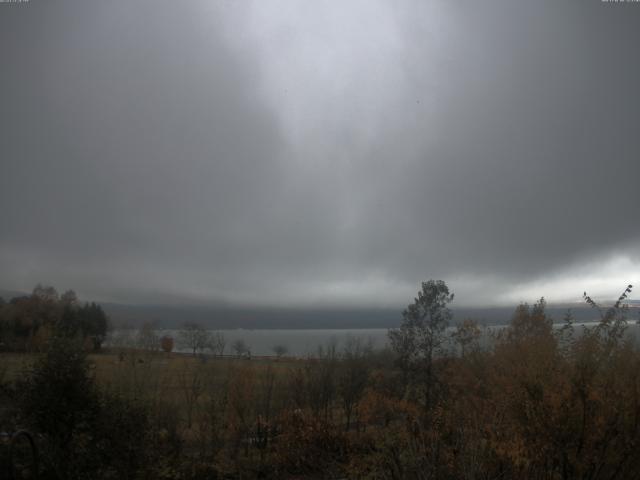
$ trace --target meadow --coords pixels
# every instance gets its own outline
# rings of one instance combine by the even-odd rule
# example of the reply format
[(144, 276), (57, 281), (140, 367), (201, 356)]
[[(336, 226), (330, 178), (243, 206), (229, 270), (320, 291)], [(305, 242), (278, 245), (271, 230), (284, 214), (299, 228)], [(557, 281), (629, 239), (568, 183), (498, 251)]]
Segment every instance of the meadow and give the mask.
[[(423, 293), (404, 311), (401, 326), (388, 332), (390, 349), (376, 350), (356, 337), (339, 346), (331, 342), (307, 358), (203, 355), (162, 351), (152, 335), (139, 336), (154, 348), (106, 348), (90, 335), (96, 330), (88, 323), (85, 338), (62, 319), (75, 319), (63, 310), (48, 338), (37, 332), (25, 338), (6, 336), (24, 350), (0, 355), (0, 422), (5, 430), (27, 429), (34, 434), (41, 452), (40, 478), (61, 479), (252, 479), (461, 479), (580, 479), (609, 480), (633, 478), (640, 469), (640, 458), (635, 454), (640, 443), (640, 347), (629, 331), (624, 293), (612, 307), (602, 308), (586, 296), (585, 300), (603, 317), (593, 325), (575, 325), (569, 314), (560, 328), (546, 312), (543, 298), (533, 305), (519, 304), (506, 328), (490, 331), (491, 342), (481, 341), (486, 332), (470, 319), (448, 328), (450, 313), (446, 307), (451, 297), (444, 282), (423, 283)], [(193, 328), (185, 338), (200, 338), (202, 331)], [(32, 300), (26, 306), (44, 308), (43, 302)], [(5, 310), (10, 320), (23, 310)]]

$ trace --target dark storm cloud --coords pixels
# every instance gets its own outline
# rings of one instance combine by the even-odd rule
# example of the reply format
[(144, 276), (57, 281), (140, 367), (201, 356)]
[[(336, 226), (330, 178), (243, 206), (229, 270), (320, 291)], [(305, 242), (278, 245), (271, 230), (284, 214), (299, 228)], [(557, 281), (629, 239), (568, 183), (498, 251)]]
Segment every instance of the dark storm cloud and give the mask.
[[(448, 262), (453, 268), (464, 269), (470, 264), (485, 271), (500, 270), (518, 276), (541, 273), (582, 257), (621, 247), (640, 238), (640, 225), (630, 219), (638, 198), (640, 137), (636, 134), (638, 125), (640, 69), (635, 61), (638, 33), (634, 26), (640, 12), (607, 9), (598, 2), (529, 2), (517, 5), (512, 2), (499, 2), (490, 9), (483, 3), (455, 7), (456, 28), (448, 33), (448, 50), (442, 57), (444, 71), (439, 74), (448, 80), (440, 90), (443, 98), (432, 146), (427, 148), (425, 157), (435, 158), (438, 166), (417, 162), (411, 174), (411, 190), (419, 193), (411, 205), (416, 206), (413, 218), (436, 224), (430, 233), (436, 245), (448, 245)], [(417, 64), (406, 67), (418, 92), (430, 73)], [(422, 205), (432, 205), (421, 217)]]
[(251, 62), (228, 49), (217, 33), (219, 19), (201, 17), (206, 12), (201, 5), (145, 4), (115, 3), (108, 6), (78, 2), (35, 4), (7, 11), (2, 30), (7, 40), (2, 43), (10, 66), (2, 81), (8, 109), (3, 113), (3, 203), (6, 207), (2, 240), (6, 263), (15, 251), (39, 257), (48, 279), (57, 275), (45, 268), (71, 270), (74, 277), (107, 277), (114, 272), (113, 287), (126, 284), (128, 274), (135, 289), (158, 282), (150, 274), (157, 271), (166, 286), (175, 281), (166, 278), (175, 267), (222, 267), (242, 253), (244, 238), (251, 238), (251, 227), (259, 231), (265, 215), (279, 200), (278, 153), (281, 143), (277, 127), (258, 95), (259, 72), (251, 67)]
[(0, 31), (2, 58), (0, 127), (2, 227), (0, 234), (0, 282), (8, 288), (25, 288), (39, 281), (75, 288), (88, 295), (125, 301), (184, 299), (277, 304), (406, 303), (421, 280), (438, 276), (450, 280), (462, 300), (491, 303), (525, 291), (554, 296), (543, 288), (545, 279), (568, 296), (584, 290), (569, 281), (618, 258), (628, 271), (608, 271), (606, 279), (626, 281), (638, 277), (640, 224), (632, 218), (638, 199), (640, 136), (638, 132), (640, 69), (637, 59), (639, 5), (590, 2), (517, 2), (315, 3), (131, 2), (32, 2), (0, 7)]

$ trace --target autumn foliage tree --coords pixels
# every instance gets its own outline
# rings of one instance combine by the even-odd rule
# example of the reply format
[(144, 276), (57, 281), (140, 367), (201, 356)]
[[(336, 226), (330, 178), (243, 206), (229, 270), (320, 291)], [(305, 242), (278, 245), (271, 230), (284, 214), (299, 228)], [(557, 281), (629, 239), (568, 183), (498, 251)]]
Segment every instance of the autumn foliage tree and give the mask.
[(68, 338), (78, 338), (95, 350), (100, 349), (106, 337), (109, 326), (109, 320), (101, 306), (95, 303), (89, 303), (81, 304), (73, 290), (69, 290), (60, 295), (53, 287), (37, 285), (31, 295), (15, 297), (0, 308), (0, 341), (7, 348), (20, 351), (44, 350), (48, 341), (55, 336), (62, 336)]
[(174, 342), (173, 337), (166, 335), (165, 335), (161, 337), (160, 341), (160, 345), (163, 351), (167, 353), (168, 354), (172, 352), (174, 347)]
[[(334, 341), (306, 359), (199, 359), (186, 356), (167, 362), (133, 362), (127, 368), (137, 368), (142, 380), (152, 371), (172, 364), (167, 390), (158, 389), (155, 395), (133, 395), (146, 400), (142, 406), (102, 392), (90, 372), (85, 352), (63, 343), (46, 355), (15, 389), (24, 425), (44, 434), (57, 447), (59, 478), (79, 478), (78, 469), (87, 468), (91, 478), (259, 478), (472, 479), (607, 480), (636, 478), (640, 469), (640, 457), (636, 454), (640, 439), (640, 347), (627, 326), (629, 286), (612, 306), (601, 306), (585, 294), (585, 299), (600, 318), (596, 325), (575, 325), (570, 313), (561, 325), (555, 324), (544, 299), (516, 307), (508, 325), (484, 330), (469, 319), (446, 330), (452, 315), (448, 308), (453, 296), (443, 281), (426, 281), (414, 302), (403, 312), (401, 326), (389, 333), (391, 349), (373, 350), (364, 342), (352, 338), (339, 349)], [(52, 292), (44, 289), (20, 312), (27, 332), (43, 319), (32, 313), (44, 305), (61, 305)], [(151, 457), (159, 463), (146, 471), (141, 465)], [(173, 404), (164, 403), (160, 397), (170, 390)], [(247, 350), (242, 341), (234, 348), (239, 354)], [(164, 455), (146, 457), (151, 449)], [(13, 391), (0, 383), (0, 393)], [(138, 416), (143, 430), (136, 429)]]

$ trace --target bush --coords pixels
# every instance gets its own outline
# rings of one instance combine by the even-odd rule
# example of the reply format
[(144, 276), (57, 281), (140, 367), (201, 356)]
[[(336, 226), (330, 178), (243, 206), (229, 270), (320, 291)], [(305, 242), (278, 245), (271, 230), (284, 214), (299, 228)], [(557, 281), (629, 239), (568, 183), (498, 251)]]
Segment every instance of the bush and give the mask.
[(55, 337), (50, 343), (48, 351), (35, 365), (23, 381), (17, 384), (16, 389), (22, 421), (33, 431), (42, 434), (43, 441), (41, 447), (43, 455), (44, 477), (55, 479), (94, 479), (129, 478), (150, 463), (148, 441), (151, 430), (147, 410), (144, 406), (99, 391), (89, 373), (89, 366), (82, 346), (78, 343), (62, 337)]

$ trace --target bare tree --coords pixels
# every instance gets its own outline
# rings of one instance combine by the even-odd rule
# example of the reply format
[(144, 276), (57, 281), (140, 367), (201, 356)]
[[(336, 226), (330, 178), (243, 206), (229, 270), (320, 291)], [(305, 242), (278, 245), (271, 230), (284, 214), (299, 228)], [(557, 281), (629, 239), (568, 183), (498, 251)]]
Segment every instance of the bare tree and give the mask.
[(250, 350), (248, 346), (243, 339), (239, 339), (235, 341), (234, 341), (232, 345), (232, 348), (236, 355), (236, 356), (240, 357), (249, 353), (251, 351)]
[(187, 322), (183, 324), (182, 328), (179, 332), (179, 337), (180, 345), (184, 348), (191, 350), (194, 356), (200, 351), (202, 351), (210, 345), (210, 333), (201, 325), (194, 322)]
[(224, 446), (225, 442), (226, 426), (225, 422), (228, 405), (229, 377), (226, 365), (222, 365), (213, 361), (206, 369), (206, 375), (204, 384), (205, 388), (205, 392), (202, 399), (201, 417), (198, 422), (198, 438), (202, 455), (212, 457)]
[(332, 411), (332, 406), (336, 393), (336, 373), (338, 361), (335, 339), (332, 339), (326, 347), (320, 346), (317, 351), (316, 356), (307, 360), (304, 365), (304, 369), (305, 389), (308, 403), (316, 418), (324, 420), (325, 422), (329, 421)]
[(463, 322), (457, 325), (455, 330), (451, 335), (451, 336), (460, 349), (460, 354), (464, 357), (468, 352), (478, 350), (479, 346), (479, 342), (482, 332), (477, 323), (477, 322), (471, 319), (465, 319)]
[(79, 301), (76, 292), (73, 290), (67, 290), (60, 296), (60, 300), (63, 305), (77, 306), (79, 305)]
[(285, 345), (279, 344), (272, 347), (272, 350), (278, 358), (278, 359), (282, 357), (288, 353), (288, 349)]
[(185, 409), (187, 417), (187, 427), (191, 428), (193, 420), (193, 416), (195, 408), (201, 395), (204, 393), (205, 385), (203, 373), (201, 368), (195, 367), (188, 362), (184, 361), (178, 375), (178, 379), (185, 403)]
[(226, 340), (224, 336), (221, 332), (215, 332), (209, 335), (209, 343), (208, 347), (215, 356), (223, 356), (226, 345)]
[(360, 338), (354, 337), (349, 337), (346, 342), (342, 355), (342, 360), (340, 367), (338, 378), (338, 391), (342, 401), (342, 405), (346, 420), (345, 430), (349, 430), (354, 411), (359, 403), (368, 382), (370, 368), (368, 362), (368, 357), (373, 349), (370, 341), (365, 343)]
[(155, 326), (150, 322), (145, 322), (140, 328), (137, 333), (136, 338), (136, 346), (143, 350), (154, 351), (158, 350), (159, 346), (159, 338), (156, 331)]
[(257, 446), (260, 450), (260, 457), (262, 463), (265, 458), (265, 451), (270, 441), (273, 431), (273, 427), (272, 423), (274, 415), (274, 396), (276, 388), (276, 374), (271, 364), (261, 374), (257, 382), (255, 403), (256, 405), (256, 419), (254, 427), (254, 432), (257, 443)]
[(40, 300), (48, 302), (57, 302), (60, 298), (58, 293), (54, 287), (50, 286), (44, 286), (40, 283), (32, 290), (32, 296)]

